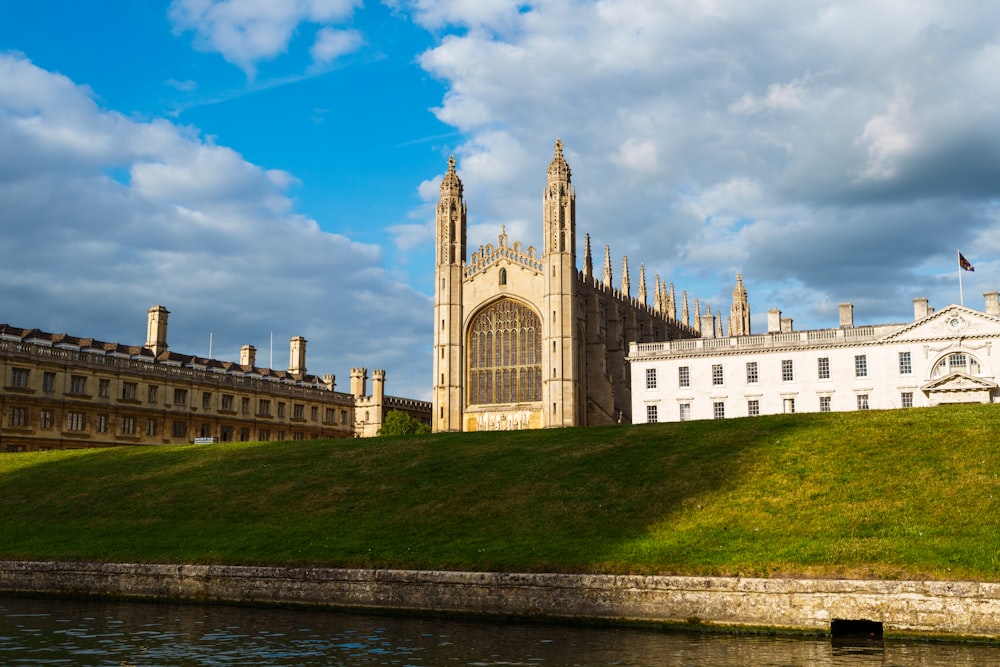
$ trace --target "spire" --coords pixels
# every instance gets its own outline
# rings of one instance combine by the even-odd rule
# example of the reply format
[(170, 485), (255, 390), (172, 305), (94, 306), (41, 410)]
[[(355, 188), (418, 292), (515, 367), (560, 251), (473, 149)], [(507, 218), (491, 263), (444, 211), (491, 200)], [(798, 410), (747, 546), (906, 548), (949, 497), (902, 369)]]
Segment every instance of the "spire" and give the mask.
[(628, 267), (628, 260), (627, 256), (623, 256), (623, 265), (621, 285), (621, 292), (626, 297), (630, 297), (630, 287)]
[(676, 321), (677, 317), (676, 302), (674, 284), (670, 282), (669, 289), (668, 307), (667, 307), (669, 319)]
[(605, 245), (605, 250), (604, 267), (603, 282), (605, 286), (610, 288), (612, 285), (612, 275), (610, 255), (610, 249), (609, 245)]
[(700, 306), (699, 299), (696, 297), (694, 309), (696, 314), (694, 324), (694, 328), (696, 332), (701, 333), (701, 326), (700, 319), (701, 321), (700, 312)]
[(654, 312), (659, 313), (662, 311), (661, 293), (661, 284), (660, 277), (657, 273), (655, 276), (654, 295), (654, 299), (653, 308)]
[(575, 268), (575, 193), (571, 184), (570, 169), (563, 156), (561, 140), (557, 140), (554, 156), (547, 173), (547, 184), (543, 197), (543, 221), (544, 236), (543, 255), (567, 255), (559, 261), (567, 261)]
[(641, 303), (645, 305), (647, 300), (644, 269), (644, 266), (641, 262), (640, 266), (639, 279), (639, 286), (638, 299)]
[(593, 267), (591, 251), (590, 237), (588, 232), (585, 236), (585, 245), (584, 268), (584, 279), (588, 284), (592, 280), (593, 272)]
[(747, 293), (742, 282), (742, 275), (738, 272), (736, 285), (733, 291), (733, 301), (729, 321), (729, 336), (735, 336), (750, 335), (750, 310), (748, 302)]
[(451, 195), (462, 196), (463, 192), (463, 186), (457, 174), (455, 167), (455, 160), (453, 155), (449, 157), (448, 169), (441, 183), (440, 190), (441, 195)]
[(508, 236), (505, 229), (505, 224), (501, 224), (501, 231), (499, 236), (498, 241), (500, 247), (507, 247)]
[(563, 146), (561, 139), (557, 139), (555, 145), (555, 153), (548, 169), (548, 174), (549, 180), (564, 180), (569, 181), (571, 177), (571, 171), (563, 155)]

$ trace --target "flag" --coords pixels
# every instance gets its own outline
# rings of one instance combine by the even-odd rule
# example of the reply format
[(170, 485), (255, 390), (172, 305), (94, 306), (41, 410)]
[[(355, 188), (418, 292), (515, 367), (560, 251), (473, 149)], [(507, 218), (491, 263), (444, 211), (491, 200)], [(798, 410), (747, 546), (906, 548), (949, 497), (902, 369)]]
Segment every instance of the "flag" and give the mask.
[(970, 272), (974, 272), (975, 270), (972, 264), (959, 252), (959, 264), (960, 268)]

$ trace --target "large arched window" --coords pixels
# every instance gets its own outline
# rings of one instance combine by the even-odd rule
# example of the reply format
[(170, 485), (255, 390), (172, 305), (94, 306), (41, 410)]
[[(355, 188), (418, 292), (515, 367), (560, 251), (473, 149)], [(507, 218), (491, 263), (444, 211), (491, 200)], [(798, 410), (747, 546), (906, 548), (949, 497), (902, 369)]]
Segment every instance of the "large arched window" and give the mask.
[(474, 317), (469, 330), (469, 405), (520, 403), (541, 401), (541, 323), (539, 318), (529, 307), (509, 299), (503, 299), (489, 306)]
[(946, 376), (952, 373), (959, 372), (974, 376), (980, 375), (981, 369), (980, 364), (976, 358), (969, 354), (960, 352), (947, 354), (938, 361), (933, 368), (931, 374), (931, 379), (934, 379)]

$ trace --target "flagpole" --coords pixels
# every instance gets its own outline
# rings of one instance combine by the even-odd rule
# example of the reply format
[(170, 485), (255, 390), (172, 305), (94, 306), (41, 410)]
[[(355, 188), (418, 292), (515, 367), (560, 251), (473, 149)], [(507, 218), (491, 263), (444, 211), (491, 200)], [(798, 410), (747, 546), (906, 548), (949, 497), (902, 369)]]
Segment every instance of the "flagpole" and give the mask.
[(960, 249), (958, 249), (957, 253), (958, 273), (960, 289), (960, 305), (964, 306), (964, 299), (962, 279), (962, 273), (963, 269), (961, 265), (961, 256)]

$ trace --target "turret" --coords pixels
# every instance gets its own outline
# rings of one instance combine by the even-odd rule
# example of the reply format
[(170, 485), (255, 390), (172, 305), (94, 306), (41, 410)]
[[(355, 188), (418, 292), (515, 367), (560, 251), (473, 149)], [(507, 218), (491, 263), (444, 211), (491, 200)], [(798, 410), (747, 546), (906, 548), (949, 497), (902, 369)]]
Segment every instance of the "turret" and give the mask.
[(147, 333), (146, 347), (151, 350), (154, 356), (158, 356), (168, 349), (167, 340), (167, 327), (169, 312), (166, 308), (161, 305), (157, 305), (150, 308), (148, 312)]

